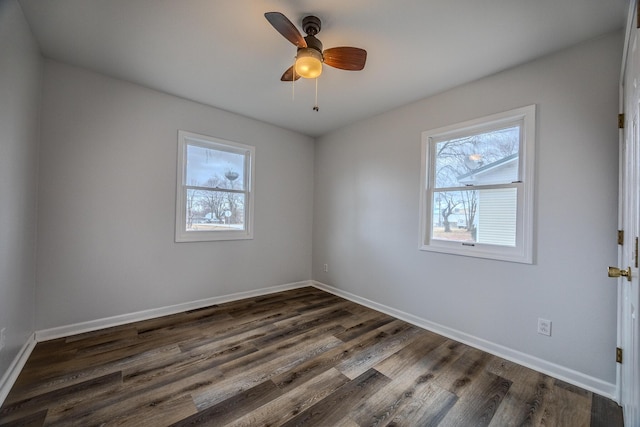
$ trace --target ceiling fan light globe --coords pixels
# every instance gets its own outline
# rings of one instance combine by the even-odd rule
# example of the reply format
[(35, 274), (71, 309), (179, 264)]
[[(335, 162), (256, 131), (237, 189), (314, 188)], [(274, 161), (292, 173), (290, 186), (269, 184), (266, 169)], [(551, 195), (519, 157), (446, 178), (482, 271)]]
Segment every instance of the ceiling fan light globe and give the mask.
[(311, 79), (318, 77), (322, 72), (322, 55), (314, 49), (308, 48), (303, 49), (299, 49), (296, 59), (295, 66), (295, 73), (301, 77)]

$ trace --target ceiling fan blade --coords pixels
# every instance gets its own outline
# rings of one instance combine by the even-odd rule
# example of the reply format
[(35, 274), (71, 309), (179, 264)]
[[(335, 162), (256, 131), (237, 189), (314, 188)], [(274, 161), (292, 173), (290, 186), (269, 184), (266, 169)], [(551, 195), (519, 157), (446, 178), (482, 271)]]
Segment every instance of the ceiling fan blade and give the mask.
[(367, 54), (366, 50), (353, 47), (336, 47), (324, 50), (323, 54), (324, 58), (324, 63), (333, 67), (340, 69), (354, 71), (358, 71), (363, 69), (365, 65)]
[(295, 26), (286, 16), (279, 12), (268, 12), (263, 15), (275, 29), (288, 40), (299, 48), (303, 48), (307, 47), (306, 41)]
[(294, 73), (294, 66), (292, 66), (284, 72), (281, 78), (281, 81), (291, 82), (291, 81), (295, 80), (297, 81), (300, 77), (300, 76)]

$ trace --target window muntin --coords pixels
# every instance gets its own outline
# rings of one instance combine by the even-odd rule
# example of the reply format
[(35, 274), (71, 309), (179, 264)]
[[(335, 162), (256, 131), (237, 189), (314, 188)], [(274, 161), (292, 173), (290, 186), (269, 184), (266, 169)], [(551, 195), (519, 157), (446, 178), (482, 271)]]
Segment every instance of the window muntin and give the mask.
[(254, 148), (246, 145), (179, 130), (178, 171), (176, 218), (176, 242), (248, 239), (252, 238), (252, 184)]
[(528, 263), (532, 263), (532, 229), (533, 171), (535, 128), (535, 105), (423, 133), (423, 157), (421, 203), (421, 242), (420, 249), (448, 253)]

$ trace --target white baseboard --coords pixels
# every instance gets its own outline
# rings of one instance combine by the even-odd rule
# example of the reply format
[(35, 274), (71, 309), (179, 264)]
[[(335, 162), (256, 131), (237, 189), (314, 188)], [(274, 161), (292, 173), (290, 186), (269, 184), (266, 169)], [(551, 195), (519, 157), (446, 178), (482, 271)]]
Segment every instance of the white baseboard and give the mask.
[(35, 333), (29, 337), (27, 341), (22, 347), (12, 362), (8, 369), (0, 379), (0, 406), (3, 404), (11, 389), (27, 361), (37, 342), (35, 338)]
[(236, 293), (163, 307), (126, 314), (68, 325), (56, 327), (35, 332), (35, 338), (37, 342), (45, 341), (93, 331), (154, 318), (175, 314), (186, 311), (243, 299), (255, 297), (313, 285), (313, 281), (305, 281), (275, 286), (249, 291)]
[(616, 385), (568, 368), (474, 336), (427, 320), (393, 308), (313, 280), (313, 285), (317, 288), (405, 321), (422, 328), (471, 346), (561, 380), (611, 399), (616, 401), (617, 391)]

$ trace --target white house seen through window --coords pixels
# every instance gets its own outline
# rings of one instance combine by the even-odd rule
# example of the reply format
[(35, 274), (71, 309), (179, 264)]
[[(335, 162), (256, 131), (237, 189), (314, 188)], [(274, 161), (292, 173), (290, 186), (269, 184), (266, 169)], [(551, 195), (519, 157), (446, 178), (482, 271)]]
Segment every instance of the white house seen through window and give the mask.
[(248, 239), (252, 238), (252, 210), (253, 204), (252, 178), (254, 147), (179, 130), (178, 141), (178, 170), (176, 218), (176, 242)]
[(422, 146), (423, 154), (421, 216), (421, 249), (425, 250), (528, 263), (532, 263), (532, 217), (535, 128), (535, 106), (530, 106), (455, 125), (424, 132)]

